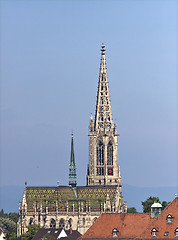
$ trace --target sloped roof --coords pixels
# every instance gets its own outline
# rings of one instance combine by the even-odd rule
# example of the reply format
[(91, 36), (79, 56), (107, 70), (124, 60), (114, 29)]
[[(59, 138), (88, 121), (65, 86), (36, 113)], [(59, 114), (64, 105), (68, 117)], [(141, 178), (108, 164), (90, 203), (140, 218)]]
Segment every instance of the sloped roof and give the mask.
[[(143, 232), (139, 237), (141, 239), (146, 239), (151, 238), (151, 233), (153, 228), (155, 228), (157, 230), (156, 237), (160, 239), (166, 239), (170, 238), (175, 239), (175, 231), (177, 227), (178, 229), (178, 197), (176, 197), (162, 212), (160, 215), (152, 220), (151, 224), (148, 225)], [(170, 215), (174, 218), (172, 218), (172, 223), (167, 223), (167, 216)], [(168, 232), (168, 236), (164, 236), (165, 232)]]
[(37, 211), (40, 211), (40, 205), (42, 202), (42, 210), (46, 210), (45, 209), (47, 205), (49, 211), (56, 211), (56, 203), (58, 200), (58, 211), (65, 211), (67, 207), (67, 203), (68, 205), (68, 212), (73, 211), (73, 204), (74, 206), (75, 211), (78, 211), (79, 205), (80, 202), (84, 202), (84, 204), (90, 204), (91, 211), (100, 211), (101, 205), (106, 199), (108, 193), (110, 198), (111, 204), (114, 200), (115, 194), (117, 186), (81, 186), (73, 188), (69, 186), (60, 186), (58, 187), (26, 187), (26, 194), (27, 210), (33, 212), (34, 202), (38, 203), (37, 204)]
[(151, 215), (148, 213), (122, 213), (118, 214), (114, 213), (105, 213), (100, 216), (81, 238), (82, 239), (86, 239), (95, 238), (93, 239), (113, 238), (112, 236), (112, 232), (115, 228), (119, 231), (118, 234), (118, 238), (133, 238), (140, 235), (145, 227), (146, 226), (151, 223)]
[(162, 208), (162, 205), (161, 204), (157, 202), (157, 203), (152, 204), (151, 207), (154, 208), (159, 208), (157, 207), (161, 208), (160, 207)]
[[(153, 239), (152, 235), (152, 231), (154, 228), (157, 230), (156, 235), (156, 239), (175, 239), (175, 231), (178, 227), (178, 197), (176, 197), (162, 212), (159, 216), (155, 218), (151, 218), (151, 215), (148, 213), (122, 213), (118, 214), (110, 213), (105, 213), (100, 216), (96, 221), (80, 239), (105, 239), (103, 238), (111, 239), (115, 239), (112, 235), (112, 231), (116, 228), (119, 232), (117, 234), (117, 239), (138, 239), (136, 240), (143, 239)], [(167, 223), (167, 216), (172, 217), (172, 223)], [(169, 236), (164, 236), (166, 232)]]
[[(50, 228), (44, 229), (46, 228), (40, 228), (36, 234), (33, 238), (32, 240), (38, 240), (45, 236), (47, 236), (52, 237), (57, 239), (57, 238), (60, 234), (63, 229), (64, 228)], [(67, 236), (66, 238), (62, 237), (59, 239), (63, 240), (61, 239), (70, 240), (75, 240), (82, 235), (76, 230), (72, 230), (72, 232), (69, 231), (71, 230), (63, 230), (66, 232)]]

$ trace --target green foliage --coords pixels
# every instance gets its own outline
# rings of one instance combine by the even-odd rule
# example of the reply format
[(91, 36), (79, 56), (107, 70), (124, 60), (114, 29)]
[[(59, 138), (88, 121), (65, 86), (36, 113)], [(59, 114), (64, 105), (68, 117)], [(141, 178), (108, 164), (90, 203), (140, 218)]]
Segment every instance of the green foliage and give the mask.
[(11, 233), (14, 232), (16, 232), (16, 223), (12, 220), (8, 218), (0, 217), (0, 225), (1, 225)]
[(18, 239), (17, 236), (17, 223), (19, 215), (18, 213), (4, 213), (4, 211), (5, 210), (1, 209), (0, 214), (0, 225), (1, 225), (6, 229), (9, 231), (8, 238), (10, 240), (14, 240)]
[(19, 240), (19, 238), (17, 236), (16, 232), (13, 232), (8, 235), (8, 240)]
[(40, 227), (40, 225), (33, 224), (28, 226), (28, 229), (27, 233), (26, 233), (21, 236), (21, 240), (31, 240), (35, 235), (39, 229)]
[(164, 210), (170, 202), (163, 201), (161, 204), (162, 204), (162, 210)]
[(170, 202), (162, 201), (162, 203), (160, 202), (159, 197), (153, 197), (151, 196), (148, 198), (143, 202), (142, 201), (143, 211), (144, 213), (149, 212), (151, 212), (151, 205), (155, 202), (161, 203), (162, 205), (162, 210), (164, 210), (164, 209), (169, 203)]
[(12, 220), (16, 223), (17, 223), (19, 215), (20, 214), (13, 212), (12, 214), (11, 211), (8, 215), (8, 213), (4, 213), (4, 211), (2, 208), (0, 212), (0, 217), (7, 218), (11, 219)]
[(9, 213), (8, 216), (8, 218), (12, 220), (16, 223), (18, 222), (19, 214), (14, 212), (13, 213)]
[(130, 207), (132, 208), (127, 208), (127, 213), (137, 213), (137, 211), (135, 207)]
[(151, 212), (151, 205), (155, 202), (159, 202), (160, 204), (160, 201), (158, 197), (153, 197), (151, 196), (144, 201), (142, 201), (143, 211), (144, 213)]

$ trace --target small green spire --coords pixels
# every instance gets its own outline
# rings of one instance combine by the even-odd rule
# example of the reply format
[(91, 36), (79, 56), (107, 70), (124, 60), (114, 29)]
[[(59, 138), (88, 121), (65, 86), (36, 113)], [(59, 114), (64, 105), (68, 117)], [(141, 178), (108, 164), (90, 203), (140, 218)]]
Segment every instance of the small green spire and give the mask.
[(75, 187), (77, 184), (76, 168), (75, 164), (74, 151), (73, 137), (73, 133), (72, 132), (71, 145), (71, 155), (70, 159), (69, 172), (69, 186)]

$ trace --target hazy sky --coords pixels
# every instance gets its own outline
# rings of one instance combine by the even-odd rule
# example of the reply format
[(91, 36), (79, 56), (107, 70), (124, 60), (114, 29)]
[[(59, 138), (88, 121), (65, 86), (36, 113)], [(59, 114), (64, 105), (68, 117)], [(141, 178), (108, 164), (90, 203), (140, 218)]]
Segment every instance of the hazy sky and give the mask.
[(106, 47), (106, 57), (113, 118), (117, 120), (119, 136), (119, 146), (118, 161), (121, 166), (122, 183), (137, 186), (175, 186), (178, 178), (177, 149), (177, 31), (177, 1), (55, 1), (51, 0), (45, 1), (5, 1), (1, 2), (1, 165), (1, 185), (24, 185), (25, 180), (30, 185), (56, 185), (58, 180), (61, 185), (68, 185), (68, 169), (70, 158), (70, 145), (72, 128), (74, 133), (74, 147), (77, 170), (78, 185), (85, 185), (89, 151), (88, 146), (88, 129), (90, 114), (95, 112), (96, 97), (100, 62), (100, 49), (103, 41)]

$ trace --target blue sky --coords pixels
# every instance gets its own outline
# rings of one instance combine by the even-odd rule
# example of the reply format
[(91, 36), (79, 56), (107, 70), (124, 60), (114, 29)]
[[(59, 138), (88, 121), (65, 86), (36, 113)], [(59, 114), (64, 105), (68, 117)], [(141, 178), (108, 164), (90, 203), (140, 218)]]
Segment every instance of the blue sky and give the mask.
[(100, 48), (103, 41), (105, 43), (108, 74), (113, 118), (117, 120), (119, 136), (119, 148), (118, 161), (121, 166), (122, 183), (137, 186), (175, 186), (178, 182), (177, 145), (177, 14), (177, 1), (51, 1), (1, 1), (1, 185), (23, 185), (26, 180), (29, 185), (56, 185), (58, 180), (62, 185), (68, 185), (68, 169), (70, 158), (70, 145), (72, 128), (74, 133), (74, 147), (77, 170), (78, 185), (85, 185), (88, 160), (88, 127), (91, 111), (94, 115), (95, 108), (100, 59)]

